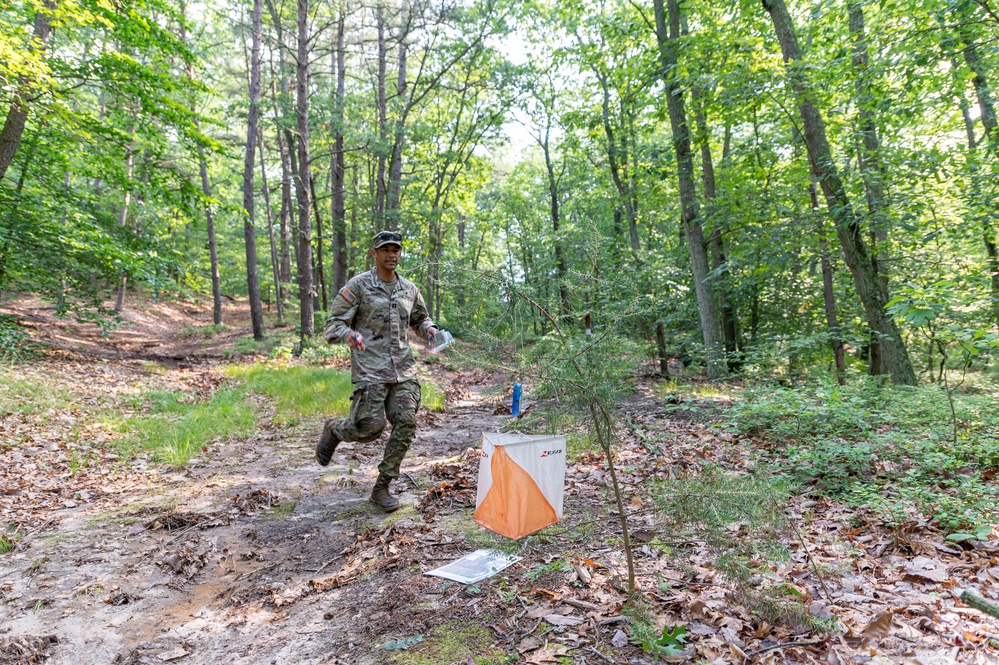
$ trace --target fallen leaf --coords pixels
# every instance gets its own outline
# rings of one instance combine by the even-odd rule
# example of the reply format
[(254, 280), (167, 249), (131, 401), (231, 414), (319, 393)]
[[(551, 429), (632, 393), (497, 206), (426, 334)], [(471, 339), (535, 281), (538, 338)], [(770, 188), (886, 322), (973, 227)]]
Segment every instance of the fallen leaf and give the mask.
[(948, 579), (948, 566), (944, 563), (938, 560), (922, 556), (917, 556), (910, 562), (905, 567), (904, 571), (907, 578), (938, 583), (942, 582)]
[(626, 633), (619, 628), (611, 639), (611, 643), (614, 647), (621, 648), (626, 647), (629, 643), (629, 639)]
[(876, 640), (880, 639), (886, 635), (890, 629), (893, 617), (893, 612), (889, 610), (880, 614), (865, 627), (861, 633), (864, 640)]
[(542, 665), (546, 663), (558, 662), (558, 657), (566, 655), (569, 649), (562, 645), (554, 645), (535, 652), (526, 660), (526, 663), (536, 665)]
[(583, 619), (578, 617), (567, 616), (556, 614), (550, 614), (543, 617), (545, 621), (553, 625), (560, 626), (574, 626), (583, 623)]
[(543, 641), (539, 638), (534, 636), (526, 636), (519, 644), (517, 648), (518, 653), (523, 654), (538, 649), (543, 645)]

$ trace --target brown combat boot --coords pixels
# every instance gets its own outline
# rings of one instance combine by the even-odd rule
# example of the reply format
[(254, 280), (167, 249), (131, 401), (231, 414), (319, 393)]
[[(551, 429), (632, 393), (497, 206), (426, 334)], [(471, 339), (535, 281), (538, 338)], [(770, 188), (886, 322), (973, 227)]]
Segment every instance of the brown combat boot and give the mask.
[(324, 467), (328, 465), (340, 441), (332, 429), (337, 420), (331, 419), (325, 423), (315, 451), (317, 462)]
[(400, 505), (398, 499), (391, 495), (389, 491), (389, 485), (393, 479), (385, 474), (380, 473), (371, 494), (370, 501), (378, 506), (385, 512), (392, 512), (398, 509)]

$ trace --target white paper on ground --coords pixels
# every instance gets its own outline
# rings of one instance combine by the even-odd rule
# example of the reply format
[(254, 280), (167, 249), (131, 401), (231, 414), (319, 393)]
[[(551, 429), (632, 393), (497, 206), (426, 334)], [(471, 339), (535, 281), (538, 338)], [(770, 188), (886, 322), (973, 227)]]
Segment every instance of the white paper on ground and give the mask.
[(491, 576), (499, 572), (523, 558), (519, 556), (506, 554), (497, 550), (485, 549), (480, 549), (444, 566), (430, 571), (424, 574), (456, 581), (465, 584), (473, 583)]

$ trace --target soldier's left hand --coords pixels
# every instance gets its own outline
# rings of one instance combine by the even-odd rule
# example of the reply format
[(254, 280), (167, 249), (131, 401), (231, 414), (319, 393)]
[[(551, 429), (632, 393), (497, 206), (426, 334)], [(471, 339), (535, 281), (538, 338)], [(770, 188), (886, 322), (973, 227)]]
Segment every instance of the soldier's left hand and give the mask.
[(429, 341), (435, 341), (435, 336), (439, 331), (438, 327), (432, 326), (427, 329), (427, 336)]

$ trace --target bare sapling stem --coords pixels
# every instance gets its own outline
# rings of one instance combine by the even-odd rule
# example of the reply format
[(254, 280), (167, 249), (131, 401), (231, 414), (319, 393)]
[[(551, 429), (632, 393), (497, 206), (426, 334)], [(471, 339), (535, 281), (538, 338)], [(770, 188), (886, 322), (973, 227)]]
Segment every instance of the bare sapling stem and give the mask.
[(635, 577), (634, 562), (627, 521), (627, 517), (624, 507), (622, 493), (617, 479), (615, 467), (612, 456), (611, 441), (611, 423), (609, 415), (603, 406), (596, 403), (591, 400), (589, 407), (599, 445), (605, 453), (619, 515), (622, 532), (622, 539), (628, 567), (628, 593), (635, 593)]

